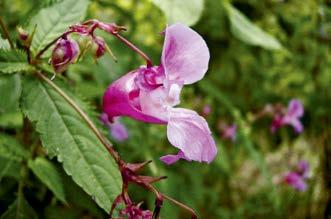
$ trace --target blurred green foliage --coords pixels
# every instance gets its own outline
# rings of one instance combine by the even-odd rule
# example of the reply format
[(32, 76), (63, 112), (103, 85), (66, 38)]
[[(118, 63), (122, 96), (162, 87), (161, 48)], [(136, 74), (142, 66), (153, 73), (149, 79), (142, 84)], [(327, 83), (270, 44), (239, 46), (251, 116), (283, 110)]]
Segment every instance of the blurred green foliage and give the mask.
[[(165, 127), (140, 123), (127, 118), (123, 119), (129, 131), (130, 137), (127, 141), (114, 145), (125, 160), (129, 162), (154, 160), (147, 172), (153, 175), (165, 175), (169, 178), (156, 185), (160, 190), (193, 208), (201, 218), (322, 218), (327, 212), (326, 206), (331, 200), (327, 195), (331, 190), (329, 178), (325, 177), (331, 169), (325, 167), (329, 158), (325, 153), (331, 130), (330, 122), (331, 78), (331, 2), (327, 0), (235, 0), (231, 1), (213, 0), (204, 0), (202, 14), (192, 28), (202, 35), (210, 48), (211, 56), (209, 71), (203, 81), (185, 88), (182, 95), (181, 104), (200, 112), (205, 104), (211, 106), (211, 114), (206, 117), (212, 129), (219, 151), (217, 158), (210, 165), (181, 161), (171, 166), (166, 166), (157, 159), (162, 155), (175, 152), (167, 140)], [(8, 206), (15, 201), (17, 186), (22, 175), (29, 179), (25, 191), (25, 197), (41, 218), (106, 218), (105, 214), (64, 172), (62, 167), (53, 159), (51, 168), (58, 168), (63, 181), (67, 204), (62, 204), (45, 185), (30, 172), (21, 174), (18, 161), (10, 161), (0, 155), (0, 213), (5, 212)], [(162, 10), (148, 0), (92, 0), (88, 10), (88, 17), (124, 25), (129, 29), (124, 36), (152, 57), (155, 64), (159, 63), (163, 39), (160, 34), (167, 25), (167, 19)], [(83, 61), (71, 66), (66, 75), (75, 93), (89, 101), (101, 113), (101, 99), (106, 87), (114, 80), (129, 71), (143, 64), (143, 60), (115, 39), (105, 33), (101, 33), (118, 58), (118, 63), (114, 63), (108, 54), (95, 63), (91, 57), (86, 57)], [(269, 103), (281, 103), (286, 105), (291, 98), (299, 98), (305, 106), (303, 121), (305, 129), (302, 135), (295, 135), (291, 128), (283, 128), (273, 136), (270, 132), (269, 127), (272, 118), (254, 119), (255, 114)], [(27, 24), (27, 20), (41, 8), (59, 1), (29, 0), (1, 0), (0, 5), (0, 15), (8, 26), (12, 38), (17, 40), (15, 29), (18, 25)], [(0, 77), (9, 77), (13, 92), (8, 100), (3, 101), (4, 94), (0, 94), (0, 131), (22, 140), (22, 114), (17, 111), (17, 94), (21, 92), (21, 87), (16, 82), (16, 76), (2, 75)], [(280, 178), (286, 172), (300, 159), (308, 160), (311, 165), (311, 176), (308, 181), (308, 190), (301, 193), (297, 192), (281, 183)], [(222, 139), (218, 127), (219, 122), (234, 123), (238, 125), (238, 136), (234, 143)], [(185, 212), (166, 202), (161, 211), (162, 218), (188, 218)], [(133, 187), (130, 192), (136, 201), (145, 201), (145, 207), (152, 209), (154, 202), (153, 196), (145, 191)], [(229, 11), (229, 3), (247, 19), (244, 23), (234, 24)], [(267, 38), (277, 45), (282, 45), (281, 49), (264, 45)], [(237, 31), (238, 25), (247, 28), (246, 32)], [(184, 6), (175, 11), (185, 10)]]

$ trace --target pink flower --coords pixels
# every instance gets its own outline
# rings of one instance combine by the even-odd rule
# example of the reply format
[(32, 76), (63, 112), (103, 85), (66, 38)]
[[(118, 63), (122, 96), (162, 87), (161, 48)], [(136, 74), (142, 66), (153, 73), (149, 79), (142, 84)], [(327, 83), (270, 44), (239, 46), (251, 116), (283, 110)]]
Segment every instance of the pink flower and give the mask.
[(138, 204), (137, 206), (132, 204), (131, 205), (127, 205), (126, 208), (121, 210), (120, 213), (121, 216), (127, 216), (128, 219), (152, 219), (152, 215), (153, 215), (151, 211), (147, 210), (142, 210)]
[(236, 137), (237, 127), (235, 124), (234, 124), (224, 127), (222, 134), (222, 138), (225, 139), (229, 139), (233, 141), (235, 141)]
[(273, 133), (277, 131), (280, 127), (286, 125), (290, 125), (294, 128), (295, 132), (299, 134), (303, 131), (303, 126), (300, 120), (304, 113), (304, 109), (302, 104), (299, 100), (295, 99), (292, 99), (289, 104), (287, 111), (285, 115), (282, 115), (278, 113), (275, 114), (271, 127), (271, 132)]
[(75, 62), (79, 52), (79, 47), (76, 41), (66, 38), (60, 38), (56, 43), (55, 47), (53, 50), (51, 59), (51, 63), (56, 73), (61, 73), (65, 71), (68, 67), (71, 64)]
[(110, 135), (116, 140), (120, 142), (124, 141), (129, 138), (128, 132), (125, 126), (120, 122), (118, 117), (113, 118), (113, 122), (110, 122), (107, 114), (103, 113), (102, 113), (100, 117), (100, 119), (103, 123), (105, 125), (109, 128)]
[[(128, 116), (134, 119), (150, 123), (163, 124), (167, 124), (167, 135), (170, 143), (179, 149), (180, 156), (176, 155), (171, 155), (179, 159), (193, 160), (201, 162), (211, 162), (214, 158), (217, 152), (216, 146), (207, 123), (205, 119), (192, 110), (173, 107), (180, 103), (180, 93), (183, 86), (194, 83), (203, 78), (208, 68), (209, 56), (209, 51), (207, 45), (200, 35), (191, 29), (179, 23), (166, 27), (165, 33), (165, 37), (160, 66), (143, 66), (125, 75), (110, 85), (105, 93), (103, 100), (103, 108), (105, 113), (111, 118), (118, 116)], [(160, 159), (169, 164), (174, 162), (167, 162), (168, 155)]]
[(211, 107), (208, 105), (204, 105), (202, 110), (202, 114), (205, 116), (208, 116), (211, 112)]
[(297, 165), (295, 170), (287, 173), (284, 177), (284, 182), (289, 185), (293, 187), (295, 189), (299, 191), (305, 191), (307, 187), (307, 185), (305, 181), (308, 177), (309, 173), (309, 164), (307, 161), (303, 160), (301, 160)]
[(299, 191), (305, 191), (307, 187), (306, 183), (305, 182), (301, 176), (298, 173), (294, 172), (290, 172), (284, 176), (284, 182), (291, 186), (295, 189)]

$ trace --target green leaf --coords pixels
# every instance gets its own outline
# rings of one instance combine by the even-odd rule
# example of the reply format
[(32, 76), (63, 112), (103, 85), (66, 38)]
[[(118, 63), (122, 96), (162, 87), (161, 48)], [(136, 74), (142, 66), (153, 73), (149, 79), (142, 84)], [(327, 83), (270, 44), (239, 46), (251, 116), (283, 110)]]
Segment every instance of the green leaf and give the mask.
[(168, 24), (172, 24), (178, 22), (180, 22), (190, 26), (194, 25), (199, 19), (202, 13), (204, 6), (204, 1), (202, 0), (152, 0), (153, 3), (162, 10), (165, 15), (166, 15)]
[(15, 160), (6, 158), (4, 157), (0, 157), (0, 183), (3, 177), (12, 177), (18, 180), (20, 177), (20, 172), (21, 164)]
[(56, 154), (59, 161), (63, 163), (64, 168), (68, 175), (71, 175), (74, 181), (80, 186), (105, 210), (109, 212), (112, 202), (121, 191), (121, 184), (122, 182), (120, 173), (115, 162), (86, 123), (76, 111), (66, 102), (62, 96), (47, 84), (36, 79), (31, 79), (27, 78), (23, 84), (23, 93), (22, 104), (23, 110), (26, 115), (31, 121), (36, 122), (36, 129), (40, 134), (41, 140), (43, 145), (49, 153)]
[(0, 157), (4, 157), (9, 159), (12, 160), (20, 161), (27, 158), (29, 156), (29, 152), (14, 138), (10, 136), (4, 134), (0, 134)]
[(19, 101), (21, 93), (21, 82), (20, 75), (0, 75), (0, 92), (1, 96), (0, 101), (0, 115), (1, 115), (6, 112), (10, 112), (17, 111), (19, 107)]
[(0, 49), (2, 50), (6, 50), (4, 49), (9, 50), (10, 49), (10, 45), (7, 39), (2, 39), (0, 36)]
[(25, 201), (24, 197), (19, 196), (9, 207), (7, 211), (1, 216), (1, 219), (36, 219), (38, 218), (36, 213), (26, 200)]
[(85, 13), (89, 2), (88, 0), (65, 0), (59, 3), (56, 3), (49, 7), (41, 9), (31, 20), (29, 26), (31, 30), (36, 26), (37, 28), (31, 45), (34, 52), (38, 52), (68, 29), (72, 25), (80, 21), (85, 17)]
[(60, 173), (59, 172), (55, 165), (54, 165), (49, 161), (47, 159), (40, 157), (38, 157), (34, 160), (30, 160), (28, 161), (28, 165), (29, 167), (38, 178), (51, 190), (58, 199), (64, 203), (66, 203), (65, 194), (63, 184)]
[(33, 66), (32, 66), (27, 63), (27, 59), (24, 53), (20, 50), (13, 50), (1, 49), (0, 52), (0, 73), (7, 73), (5, 74), (20, 72), (28, 72), (34, 70)]
[(254, 24), (242, 13), (230, 4), (229, 3), (225, 3), (225, 7), (227, 11), (230, 21), (231, 27), (231, 31), (234, 36), (240, 40), (248, 44), (262, 47), (266, 49), (277, 50), (282, 49), (282, 47), (280, 43), (272, 36), (265, 32), (260, 28)]

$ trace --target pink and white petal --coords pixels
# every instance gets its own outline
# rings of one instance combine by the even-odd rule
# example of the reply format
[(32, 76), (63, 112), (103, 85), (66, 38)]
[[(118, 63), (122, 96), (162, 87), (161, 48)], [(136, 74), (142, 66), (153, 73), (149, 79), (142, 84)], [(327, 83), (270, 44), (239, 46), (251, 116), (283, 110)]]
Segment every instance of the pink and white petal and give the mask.
[(172, 107), (179, 104), (180, 102), (180, 95), (181, 89), (182, 87), (176, 84), (172, 84), (169, 89), (162, 86), (150, 91), (141, 90), (139, 95), (141, 110), (144, 113), (155, 117), (162, 120), (167, 121), (168, 117), (168, 108)]
[(196, 32), (190, 28), (180, 23), (176, 23), (166, 28), (165, 33), (165, 39), (162, 54), (161, 62), (163, 67), (165, 71), (166, 77), (171, 81), (183, 81), (184, 84), (191, 84), (203, 78), (207, 70), (210, 56), (209, 50), (206, 43), (202, 37)]
[(176, 154), (171, 154), (160, 157), (160, 160), (166, 164), (169, 165), (171, 165), (178, 161), (180, 159), (184, 159), (188, 160), (185, 156), (183, 152), (181, 151), (180, 151)]
[(302, 104), (299, 100), (295, 99), (291, 100), (288, 106), (288, 108), (287, 115), (293, 117), (302, 117), (304, 113), (304, 108)]
[(290, 126), (291, 124), (293, 128), (294, 128), (295, 132), (299, 134), (300, 133), (303, 131), (303, 126), (300, 120), (296, 119), (292, 119), (290, 122)]
[(217, 153), (217, 150), (215, 142), (211, 135), (211, 132), (205, 119), (197, 114), (197, 113), (191, 110), (180, 108), (172, 108), (168, 110), (168, 116), (169, 116), (167, 128), (167, 135), (169, 140), (172, 145), (178, 148), (183, 152), (185, 157), (189, 160), (191, 160), (210, 163), (215, 157)]
[(103, 111), (107, 114), (110, 119), (112, 119), (117, 116), (128, 116), (137, 120), (138, 120), (150, 123), (165, 124), (166, 122), (147, 114), (143, 113), (140, 108), (139, 95), (139, 91), (135, 85), (134, 80), (139, 71), (135, 70), (123, 76), (111, 84), (107, 89), (103, 97)]

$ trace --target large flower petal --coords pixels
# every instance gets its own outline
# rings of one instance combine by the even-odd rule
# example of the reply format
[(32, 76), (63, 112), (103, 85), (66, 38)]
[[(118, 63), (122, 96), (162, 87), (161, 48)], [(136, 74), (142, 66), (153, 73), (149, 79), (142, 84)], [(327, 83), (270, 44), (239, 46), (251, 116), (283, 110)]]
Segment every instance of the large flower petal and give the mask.
[(139, 71), (135, 70), (123, 76), (111, 84), (107, 89), (104, 95), (103, 100), (103, 111), (108, 115), (110, 119), (112, 119), (117, 116), (128, 116), (137, 120), (143, 121), (145, 122), (163, 124), (167, 122), (159, 119), (152, 116), (146, 114), (142, 112), (140, 108), (139, 91), (135, 85), (134, 81)]
[(180, 149), (188, 160), (193, 160), (201, 162), (205, 162), (210, 163), (214, 158), (217, 152), (217, 149), (206, 120), (195, 112), (194, 111), (181, 108), (173, 108), (168, 110), (168, 117), (169, 115), (167, 130), (167, 135), (170, 142), (176, 147)]
[(161, 62), (163, 67), (164, 67), (165, 73), (169, 81), (181, 81), (185, 84), (191, 84), (203, 78), (208, 68), (208, 64), (210, 56), (208, 47), (202, 37), (196, 32), (190, 28), (180, 23), (176, 23), (166, 28), (165, 35), (165, 39), (163, 49)]

